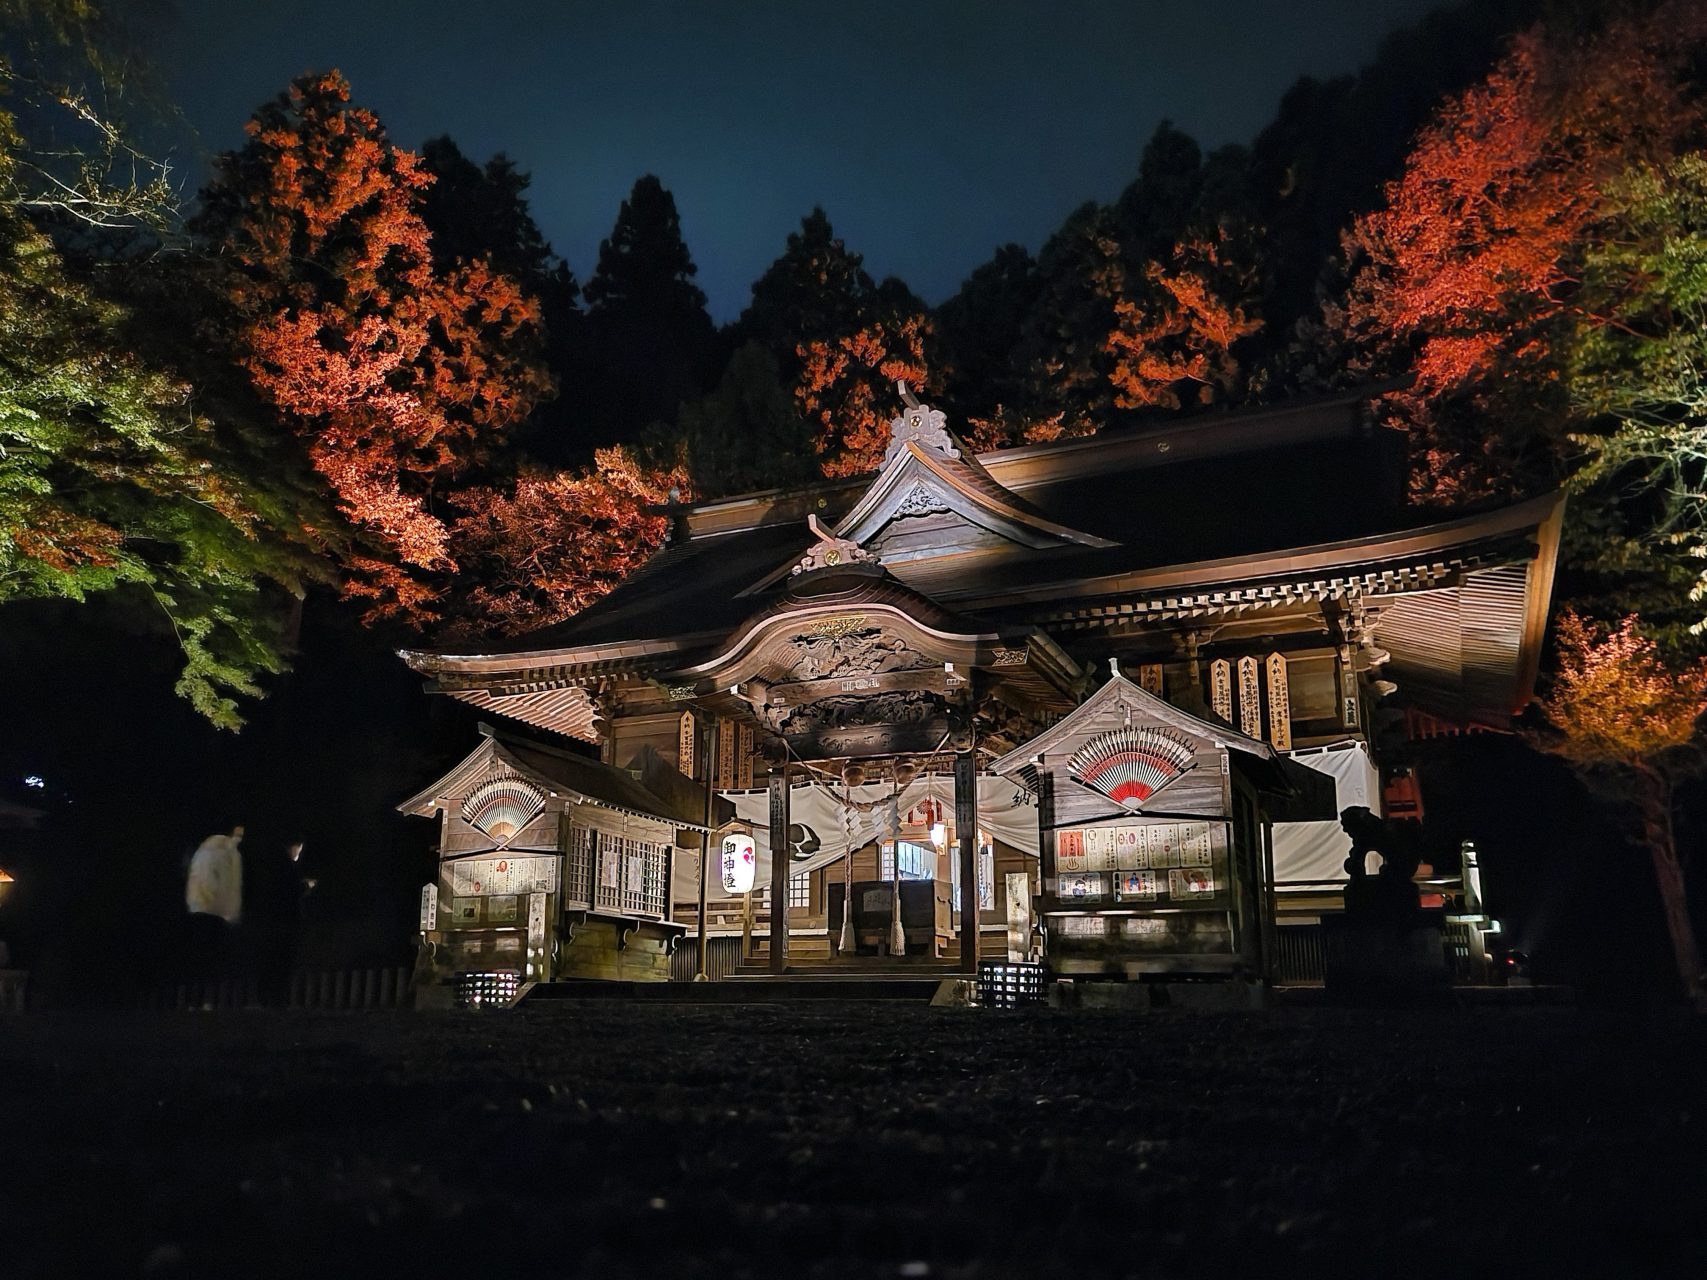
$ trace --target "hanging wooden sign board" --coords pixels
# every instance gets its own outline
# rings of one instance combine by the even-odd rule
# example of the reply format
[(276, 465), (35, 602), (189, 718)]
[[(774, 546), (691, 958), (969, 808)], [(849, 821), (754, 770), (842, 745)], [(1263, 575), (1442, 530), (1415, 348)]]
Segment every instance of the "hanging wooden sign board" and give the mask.
[(1260, 692), (1259, 660), (1253, 655), (1247, 655), (1239, 659), (1238, 665), (1240, 729), (1246, 736), (1260, 740), (1262, 736), (1262, 712)]
[(1289, 685), (1287, 661), (1280, 652), (1271, 652), (1266, 661), (1270, 743), (1279, 751), (1290, 751), (1292, 745)]
[(678, 729), (678, 755), (677, 766), (679, 771), (689, 778), (696, 777), (696, 731), (692, 712), (684, 711), (680, 718)]
[(1212, 661), (1210, 665), (1211, 707), (1215, 715), (1230, 726), (1234, 723), (1232, 667), (1230, 662), (1225, 658)]
[(1164, 686), (1163, 668), (1161, 664), (1142, 664), (1139, 668), (1139, 683), (1141, 688), (1159, 698), (1165, 697)]

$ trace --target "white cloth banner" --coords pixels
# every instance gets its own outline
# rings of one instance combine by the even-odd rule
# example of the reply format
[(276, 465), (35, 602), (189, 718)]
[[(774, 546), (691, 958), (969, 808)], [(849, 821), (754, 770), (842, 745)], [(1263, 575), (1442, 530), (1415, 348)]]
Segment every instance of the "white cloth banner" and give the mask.
[[(1275, 883), (1283, 888), (1289, 881), (1342, 881), (1348, 878), (1343, 865), (1351, 843), (1337, 820), (1274, 824), (1273, 831)], [(1379, 775), (1364, 743), (1355, 743), (1342, 746), (1289, 752), (1291, 760), (1334, 778), (1337, 792), (1336, 813), (1360, 804), (1379, 814)]]
[[(849, 847), (844, 828), (843, 787), (826, 783), (791, 786), (789, 823), (809, 828), (820, 844), (809, 857), (791, 862), (790, 878), (804, 876), (842, 858)], [(1038, 851), (1036, 798), (1016, 784), (989, 774), (977, 777), (977, 815), (979, 828), (996, 840), (1035, 857)], [(719, 793), (734, 804), (738, 818), (751, 824), (757, 855), (755, 890), (764, 891), (770, 884), (769, 791)], [(845, 791), (855, 803), (871, 805), (867, 812), (856, 811), (852, 847), (858, 849), (875, 840), (890, 838), (884, 828), (890, 785), (881, 783), (860, 785)], [(954, 808), (952, 778), (924, 775), (902, 789), (896, 803), (900, 814), (932, 797), (941, 803), (945, 821), (952, 820)], [(677, 851), (673, 889), (676, 902), (696, 900), (699, 856), (693, 852)], [(711, 886), (714, 897), (722, 890), (715, 880)]]

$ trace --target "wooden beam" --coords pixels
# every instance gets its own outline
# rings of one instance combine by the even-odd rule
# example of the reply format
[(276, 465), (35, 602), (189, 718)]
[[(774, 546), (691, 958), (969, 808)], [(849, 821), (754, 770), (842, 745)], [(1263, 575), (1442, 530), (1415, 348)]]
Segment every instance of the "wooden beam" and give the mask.
[(769, 777), (769, 811), (771, 854), (771, 893), (769, 933), (769, 966), (772, 974), (786, 973), (788, 955), (787, 887), (790, 852), (788, 836), (790, 817), (787, 761), (772, 768)]

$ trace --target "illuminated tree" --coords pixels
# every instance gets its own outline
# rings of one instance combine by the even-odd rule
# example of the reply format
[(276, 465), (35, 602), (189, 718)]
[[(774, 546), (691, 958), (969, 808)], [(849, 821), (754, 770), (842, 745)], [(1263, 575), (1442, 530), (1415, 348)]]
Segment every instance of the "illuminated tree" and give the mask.
[(929, 360), (926, 352), (934, 337), (933, 323), (921, 304), (896, 282), (886, 280), (881, 288), (886, 295), (872, 317), (851, 333), (801, 346), (802, 374), (793, 394), (800, 416), (814, 428), (821, 470), (828, 477), (859, 475), (877, 468), (889, 443), (888, 423), (898, 414), (894, 385), (901, 379), (923, 395), (940, 391), (943, 369)]
[(1667, 662), (1655, 642), (1641, 634), (1635, 616), (1628, 616), (1613, 630), (1597, 627), (1566, 610), (1556, 628), (1560, 664), (1543, 711), (1556, 732), (1542, 744), (1568, 761), (1590, 784), (1635, 810), (1654, 866), (1680, 977), (1692, 1005), (1707, 1013), (1707, 979), (1688, 908), (1684, 862), (1677, 845), (1673, 822), (1674, 788), (1679, 775), (1699, 767), (1698, 723), (1707, 709), (1707, 659), (1684, 665)]
[(1707, 35), (1707, 11), (1697, 4), (1668, 0), (1641, 17), (1616, 20), (1590, 37), (1533, 30), (1520, 37), (1484, 81), (1450, 100), (1414, 145), (1402, 176), (1387, 187), (1385, 207), (1356, 220), (1346, 250), (1361, 264), (1343, 314), (1344, 329), (1372, 355), (1374, 370), (1408, 372), (1412, 385), (1388, 398), (1388, 409), (1419, 441), (1418, 491), (1441, 498), (1556, 482), (1560, 471), (1563, 359), (1582, 258), (1608, 182), (1637, 162), (1665, 157), (1700, 124), (1703, 106), (1686, 79), (1691, 53)]
[(430, 179), (415, 155), (392, 146), (374, 115), (349, 105), (349, 85), (336, 72), (302, 78), (250, 120), (245, 147), (221, 157), (195, 227), (233, 269), (231, 283), (237, 355), (258, 388), (306, 443), (309, 457), (330, 485), (345, 516), (368, 535), (375, 550), (349, 558), (347, 592), (369, 601), (374, 616), (429, 617), (439, 590), (434, 575), (453, 569), (446, 526), (433, 509), (435, 496), (465, 472), (550, 389), (538, 360), (538, 310), (516, 285), (480, 259), (435, 269), (421, 206)]
[(1022, 390), (1009, 410), (1029, 424), (1052, 421), (1063, 435), (1087, 435), (1104, 425), (1113, 402), (1112, 359), (1106, 340), (1117, 324), (1116, 305), (1126, 294), (1130, 271), (1117, 224), (1110, 211), (1092, 202), (1075, 211), (1042, 248), (1037, 263), (1038, 295), (1014, 354), (1022, 372)]
[[(257, 695), (259, 676), (284, 669), (284, 606), (326, 572), (319, 558), (324, 536), (315, 526), (333, 521), (289, 461), (271, 457), (252, 425), (197, 390), (178, 368), (140, 353), (130, 331), (136, 320), (128, 309), (69, 272), (50, 241), (5, 205), (0, 220), (0, 602), (48, 596), (81, 601), (95, 592), (141, 593), (155, 619), (165, 619), (184, 657), (176, 689), (215, 724), (234, 729), (242, 723), (233, 695)], [(11, 151), (0, 145), (0, 186), (10, 179)], [(15, 142), (10, 117), (0, 111), (0, 143)]]
[(1609, 188), (1608, 215), (1588, 256), (1578, 306), (1578, 336), (1569, 370), (1575, 407), (1588, 419), (1589, 429), (1576, 436), (1588, 459), (1575, 480), (1587, 503), (1606, 512), (1594, 566), (1610, 568), (1624, 590), (1641, 589), (1645, 620), (1703, 627), (1707, 593), (1707, 352), (1707, 153), (1695, 152), (1664, 167), (1642, 167)]
[(1242, 300), (1251, 300), (1256, 289), (1253, 275), (1232, 270), (1225, 260), (1219, 241), (1202, 240), (1178, 246), (1171, 267), (1152, 262), (1145, 268), (1143, 296), (1123, 298), (1115, 304), (1116, 325), (1106, 340), (1106, 349), (1116, 358), (1109, 376), (1118, 390), (1114, 402), (1121, 408), (1181, 408), (1181, 386), (1194, 386), (1193, 399), (1223, 400), (1237, 392), (1241, 368), (1232, 348), (1261, 329), (1261, 321), (1247, 314)]
[(670, 531), (668, 518), (647, 509), (689, 492), (685, 469), (649, 469), (632, 451), (622, 448), (598, 449), (592, 468), (553, 474), (523, 471), (510, 492), (480, 488), (463, 492), (460, 498), (468, 513), (454, 524), (454, 550), (472, 587), (459, 600), (456, 631), (471, 635), (494, 629), (507, 635), (532, 630), (570, 617), (615, 587), (656, 553)]

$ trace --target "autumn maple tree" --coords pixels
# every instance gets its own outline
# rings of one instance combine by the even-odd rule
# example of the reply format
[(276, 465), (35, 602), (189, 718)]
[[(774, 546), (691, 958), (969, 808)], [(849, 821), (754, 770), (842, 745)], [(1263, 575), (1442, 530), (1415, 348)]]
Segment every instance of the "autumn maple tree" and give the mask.
[(1179, 245), (1170, 264), (1149, 263), (1143, 277), (1146, 287), (1141, 295), (1124, 297), (1115, 304), (1116, 323), (1105, 344), (1115, 359), (1109, 377), (1117, 389), (1115, 404), (1122, 408), (1181, 408), (1181, 386), (1195, 387), (1198, 399), (1223, 400), (1236, 390), (1241, 367), (1233, 349), (1241, 340), (1261, 330), (1261, 320), (1248, 313), (1245, 305), (1255, 282), (1229, 264), (1220, 239), (1202, 238)]
[(1557, 621), (1558, 669), (1543, 708), (1554, 732), (1542, 745), (1569, 762), (1592, 785), (1635, 811), (1654, 867), (1681, 980), (1694, 1008), (1707, 1013), (1707, 978), (1690, 915), (1685, 879), (1686, 861), (1679, 847), (1674, 826), (1674, 802), (1677, 779), (1700, 766), (1698, 725), (1707, 708), (1707, 660), (1670, 661), (1653, 640), (1643, 635), (1633, 614), (1612, 628), (1600, 627), (1567, 609)]
[(662, 546), (669, 532), (669, 518), (658, 511), (659, 505), (687, 496), (689, 480), (684, 469), (648, 467), (629, 449), (614, 447), (597, 450), (594, 465), (574, 472), (547, 473), (524, 470), (511, 490), (473, 489), (461, 495), (468, 512), (455, 523), (453, 548), (471, 586), (463, 595), (456, 629), (466, 634), (491, 629), (509, 635), (565, 620), (605, 594), (642, 565)]
[(375, 615), (431, 616), (439, 589), (435, 576), (453, 569), (447, 524), (436, 504), (551, 387), (538, 358), (538, 305), (484, 260), (459, 261), (436, 271), (420, 203), (430, 179), (414, 154), (392, 145), (375, 116), (350, 104), (350, 87), (336, 72), (302, 78), (250, 120), (245, 147), (221, 157), (195, 227), (231, 269), (232, 343), (255, 385), (299, 436), (346, 517), (368, 537), (368, 549), (347, 559), (346, 592), (368, 601)]
[(1358, 269), (1337, 324), (1368, 353), (1368, 371), (1407, 376), (1410, 385), (1386, 398), (1386, 412), (1418, 440), (1417, 492), (1435, 498), (1477, 496), (1517, 484), (1554, 484), (1559, 477), (1565, 403), (1561, 368), (1590, 230), (1603, 213), (1607, 183), (1637, 163), (1663, 160), (1701, 126), (1702, 102), (1689, 86), (1690, 59), (1707, 35), (1707, 8), (1670, 0), (1641, 15), (1616, 19), (1586, 36), (1534, 29), (1519, 37), (1485, 80), (1449, 100), (1417, 139), (1401, 176), (1387, 186), (1385, 206), (1355, 221), (1345, 244)]
[(859, 475), (877, 468), (889, 443), (888, 425), (895, 413), (894, 386), (903, 380), (924, 395), (939, 391), (943, 369), (928, 358), (928, 348), (934, 337), (932, 322), (922, 306), (902, 289), (883, 299), (857, 328), (835, 338), (807, 342), (799, 349), (802, 369), (794, 394), (798, 413), (815, 429), (821, 470), (828, 477)]

